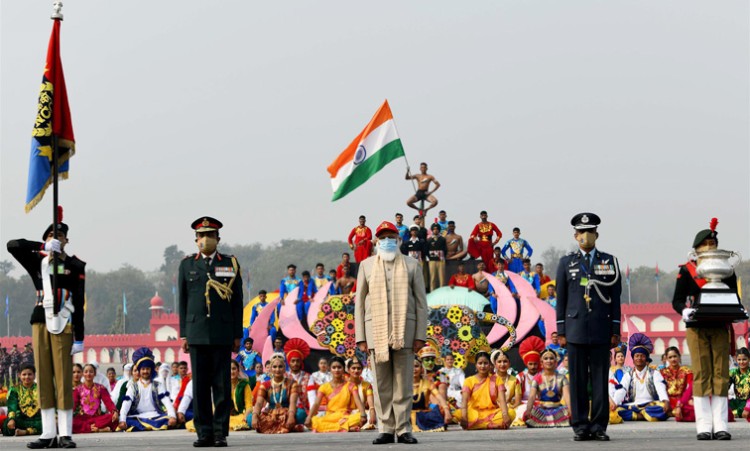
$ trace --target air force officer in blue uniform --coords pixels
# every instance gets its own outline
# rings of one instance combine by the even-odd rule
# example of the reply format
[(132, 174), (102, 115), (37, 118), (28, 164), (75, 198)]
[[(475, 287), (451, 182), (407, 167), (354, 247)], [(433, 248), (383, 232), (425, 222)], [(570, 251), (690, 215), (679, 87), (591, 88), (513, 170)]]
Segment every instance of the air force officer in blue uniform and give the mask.
[[(560, 260), (556, 280), (558, 297), (556, 306), (557, 330), (561, 345), (567, 347), (569, 359), (571, 411), (571, 425), (574, 429), (576, 441), (594, 440), (605, 441), (609, 440), (606, 430), (609, 417), (608, 389), (607, 385), (610, 362), (610, 349), (620, 343), (620, 327), (621, 309), (620, 305), (621, 281), (617, 259), (612, 255), (599, 251), (596, 247), (600, 218), (592, 213), (580, 213), (572, 218), (575, 239), (579, 247), (578, 251), (570, 253)], [(592, 390), (590, 419), (588, 388), (589, 382)]]

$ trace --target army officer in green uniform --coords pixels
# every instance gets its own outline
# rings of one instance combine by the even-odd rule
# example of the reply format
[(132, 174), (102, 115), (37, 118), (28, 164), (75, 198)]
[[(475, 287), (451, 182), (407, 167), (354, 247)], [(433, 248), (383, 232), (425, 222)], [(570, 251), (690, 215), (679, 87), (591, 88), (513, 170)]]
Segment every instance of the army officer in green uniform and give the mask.
[(242, 284), (239, 265), (235, 257), (217, 252), (221, 222), (211, 217), (202, 217), (192, 223), (199, 252), (185, 258), (181, 263), (178, 276), (179, 296), (180, 334), (183, 350), (190, 353), (192, 370), (194, 423), (199, 438), (192, 445), (198, 447), (227, 447), (230, 410), (232, 404), (231, 395), (230, 368), (231, 352), (238, 352), (242, 336), (243, 300)]

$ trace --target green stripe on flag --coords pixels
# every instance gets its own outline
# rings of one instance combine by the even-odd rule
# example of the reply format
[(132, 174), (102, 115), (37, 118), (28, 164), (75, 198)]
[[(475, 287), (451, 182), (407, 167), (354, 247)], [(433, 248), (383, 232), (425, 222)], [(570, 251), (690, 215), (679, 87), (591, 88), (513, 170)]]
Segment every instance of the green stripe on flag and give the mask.
[(405, 156), (403, 147), (400, 139), (396, 139), (383, 147), (372, 156), (359, 165), (355, 167), (351, 175), (345, 179), (334, 194), (332, 200), (335, 201), (345, 196), (357, 188), (364, 183), (376, 173), (389, 163), (397, 158)]

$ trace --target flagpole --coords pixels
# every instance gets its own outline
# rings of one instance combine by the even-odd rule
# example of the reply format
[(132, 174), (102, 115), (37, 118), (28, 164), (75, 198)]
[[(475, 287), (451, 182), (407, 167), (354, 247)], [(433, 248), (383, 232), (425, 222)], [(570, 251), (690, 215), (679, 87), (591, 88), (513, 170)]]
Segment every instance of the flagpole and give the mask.
[[(397, 135), (402, 144), (402, 148), (407, 169), (407, 173), (411, 175), (410, 170), (410, 165), (404, 149), (403, 140), (394, 119), (392, 122)], [(415, 193), (417, 192), (417, 186), (414, 179), (410, 179), (412, 183)], [(421, 210), (423, 210), (424, 205), (424, 201), (421, 201)], [(388, 103), (388, 107), (390, 110), (390, 106)], [(386, 98), (386, 103), (388, 102)]]
[[(58, 138), (54, 131), (54, 125), (50, 124), (52, 128), (52, 151), (53, 169), (52, 173), (53, 191), (53, 224), (52, 231), (54, 239), (58, 239), (58, 224), (60, 220), (58, 211), (59, 199), (58, 178), (59, 170), (58, 147), (59, 143)], [(54, 314), (59, 313), (58, 296), (58, 253), (52, 251), (52, 288), (53, 310)], [(51, 20), (63, 21), (63, 16), (61, 9), (63, 5), (61, 1), (55, 1), (53, 4), (53, 12), (51, 16)]]

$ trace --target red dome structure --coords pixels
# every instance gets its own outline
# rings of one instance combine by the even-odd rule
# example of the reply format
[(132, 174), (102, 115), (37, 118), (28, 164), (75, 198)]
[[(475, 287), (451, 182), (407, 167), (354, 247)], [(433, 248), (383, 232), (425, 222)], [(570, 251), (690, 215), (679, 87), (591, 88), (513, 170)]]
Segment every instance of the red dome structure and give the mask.
[(158, 294), (158, 292), (156, 292), (154, 297), (150, 300), (151, 310), (160, 309), (164, 310), (164, 300)]

